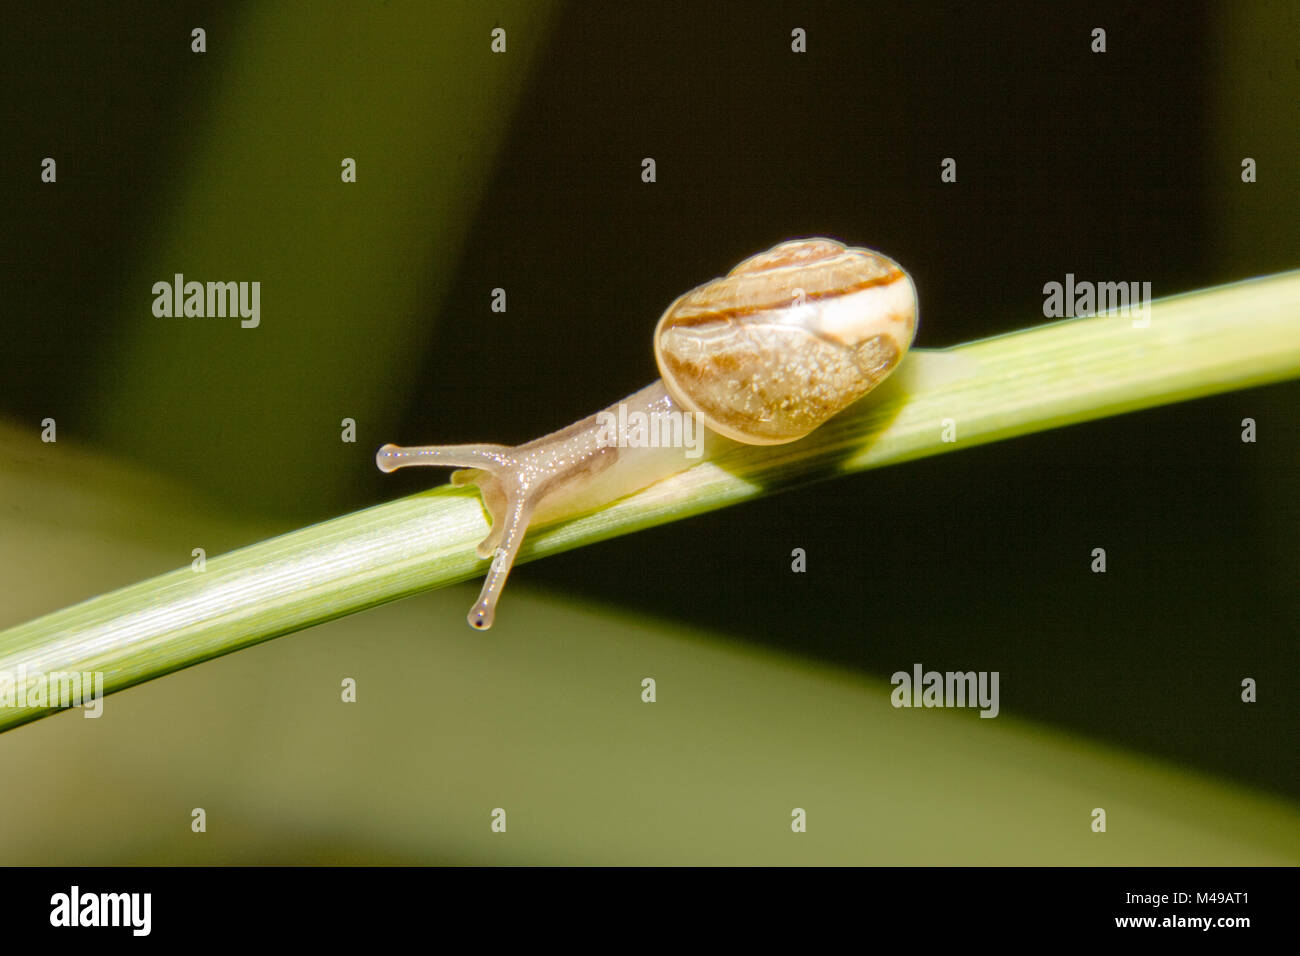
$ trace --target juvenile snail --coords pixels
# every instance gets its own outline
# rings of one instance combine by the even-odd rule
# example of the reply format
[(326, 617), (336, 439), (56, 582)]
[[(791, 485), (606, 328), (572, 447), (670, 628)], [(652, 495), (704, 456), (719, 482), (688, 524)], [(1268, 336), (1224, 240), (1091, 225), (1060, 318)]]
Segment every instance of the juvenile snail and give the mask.
[[(480, 558), (494, 557), (478, 600), (467, 616), (473, 628), (490, 628), (497, 602), (530, 523), (539, 525), (583, 513), (691, 466), (691, 449), (683, 447), (696, 421), (723, 438), (749, 444), (782, 444), (800, 439), (882, 382), (897, 366), (913, 340), (917, 318), (917, 298), (911, 277), (889, 257), (822, 237), (784, 242), (739, 264), (726, 275), (689, 291), (666, 308), (654, 332), (654, 351), (662, 378), (607, 410), (518, 447), (487, 444), (407, 447), (385, 444), (375, 458), (382, 472), (418, 465), (454, 467), (453, 485), (475, 484), (491, 517), (491, 531), (476, 548)], [(654, 441), (656, 423), (679, 440)]]

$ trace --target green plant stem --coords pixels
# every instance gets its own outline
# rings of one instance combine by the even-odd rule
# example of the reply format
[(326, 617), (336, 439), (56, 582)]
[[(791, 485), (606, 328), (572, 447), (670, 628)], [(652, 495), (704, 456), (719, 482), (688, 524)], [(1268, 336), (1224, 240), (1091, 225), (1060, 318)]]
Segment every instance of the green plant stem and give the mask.
[[(764, 447), (715, 441), (693, 467), (590, 514), (530, 532), (520, 562), (747, 500), (779, 488), (1134, 410), (1300, 376), (1300, 275), (1297, 271), (1160, 300), (1151, 306), (1148, 328), (1135, 328), (1130, 317), (1108, 316), (1069, 320), (908, 359), (892, 382), (798, 443)], [(488, 528), (476, 491), (444, 487), (344, 516), (208, 560), (201, 574), (187, 567), (98, 597), (0, 632), (0, 679), (63, 672), (102, 672), (105, 692), (118, 690), (259, 642), (419, 592), (481, 575), (487, 564), (473, 550)], [(53, 709), (33, 705), (0, 707), (0, 731), (39, 718)], [(430, 625), (464, 630), (464, 639), (480, 640), (459, 617)]]

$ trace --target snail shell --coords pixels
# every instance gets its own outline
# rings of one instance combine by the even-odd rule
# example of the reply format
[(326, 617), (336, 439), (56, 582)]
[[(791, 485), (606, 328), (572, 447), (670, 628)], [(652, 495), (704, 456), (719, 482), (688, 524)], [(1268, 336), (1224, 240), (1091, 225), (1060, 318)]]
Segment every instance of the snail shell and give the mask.
[(673, 398), (715, 432), (746, 444), (780, 444), (800, 439), (884, 380), (899, 363), (913, 340), (917, 319), (917, 297), (911, 277), (892, 259), (868, 249), (847, 247), (834, 240), (819, 238), (788, 241), (743, 261), (723, 277), (701, 285), (675, 300), (661, 316), (654, 334), (656, 360), (665, 386)]

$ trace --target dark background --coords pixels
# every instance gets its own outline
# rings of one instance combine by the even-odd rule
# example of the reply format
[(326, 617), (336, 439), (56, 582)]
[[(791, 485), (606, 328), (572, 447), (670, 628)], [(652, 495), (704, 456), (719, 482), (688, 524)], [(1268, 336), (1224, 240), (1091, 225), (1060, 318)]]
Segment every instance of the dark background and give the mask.
[[(680, 293), (784, 238), (820, 234), (885, 251), (914, 275), (922, 304), (918, 346), (943, 347), (1041, 322), (1042, 284), (1065, 277), (1150, 281), (1157, 297), (1300, 266), (1295, 150), (1300, 81), (1294, 6), (1278, 5), (1276, 32), (1258, 22), (1234, 25), (1228, 4), (1041, 4), (570, 4), (526, 79), (463, 246), (440, 256), (455, 263), (446, 293), (427, 293), (416, 374), (391, 381), (359, 354), (356, 374), (322, 382), (339, 406), (383, 386), (387, 412), (362, 423), (362, 444), (528, 440), (601, 408), (656, 376), (648, 336), (661, 309)], [(1300, 622), (1295, 382), (1070, 427), (824, 483), (572, 552), (524, 567), (517, 578), (882, 675), (911, 666), (1001, 671), (1004, 710), (1297, 796), (1296, 637)], [(80, 4), (7, 11), (4, 289), (7, 313), (0, 413), (22, 423), (53, 414), (92, 446), (178, 476), (235, 512), (271, 516), (287, 529), (424, 488), (437, 477), (331, 464), (338, 434), (321, 429), (318, 474), (290, 463), (274, 489), (249, 478), (238, 450), (245, 419), (276, 417), (274, 404), (251, 410), (215, 396), (212, 418), (167, 422), (167, 428), (223, 432), (221, 456), (151, 454), (150, 442), (91, 424), (104, 398), (105, 359), (124, 332), (107, 307), (140, 259), (138, 242), (173, 199), (223, 62), (220, 43), (196, 69), (176, 70), (174, 36), (200, 17), (214, 35), (243, 8), (161, 3), (124, 31), (118, 9)], [(33, 173), (40, 156), (58, 151), (61, 184), (53, 197)], [(1235, 89), (1283, 91), (1234, 111)], [(808, 550), (809, 574), (789, 574), (790, 548)], [(1260, 182), (1240, 183), (1240, 157), (1257, 159)], [(508, 289), (508, 314), (487, 310), (492, 287)], [(808, 54), (790, 53), (790, 27), (808, 30)], [(1092, 548), (1107, 548), (1108, 574), (1088, 572)], [(1259, 703), (1241, 705), (1240, 680), (1259, 681)], [(1108, 29), (1108, 53), (1089, 52), (1092, 27)], [(940, 183), (940, 159), (957, 158), (958, 183)], [(1258, 444), (1238, 440), (1243, 417), (1258, 421)], [(1239, 27), (1263, 38), (1256, 46), (1224, 40)], [(640, 182), (644, 156), (657, 160), (657, 183)], [(422, 284), (418, 273), (380, 276), (377, 282)], [(337, 265), (321, 262), (319, 280), (327, 290)], [(312, 348), (344, 348), (323, 331)], [(383, 211), (419, 220), (419, 206)], [(306, 360), (285, 378), (314, 376)]]

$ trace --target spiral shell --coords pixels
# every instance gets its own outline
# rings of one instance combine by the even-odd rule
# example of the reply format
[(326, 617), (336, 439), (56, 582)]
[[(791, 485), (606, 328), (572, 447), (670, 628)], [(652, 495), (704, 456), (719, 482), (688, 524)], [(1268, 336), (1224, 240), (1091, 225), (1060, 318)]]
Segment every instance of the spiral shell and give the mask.
[(880, 383), (896, 367), (913, 340), (917, 319), (917, 298), (911, 277), (893, 260), (871, 250), (847, 247), (831, 239), (813, 238), (785, 242), (741, 262), (724, 277), (705, 283), (675, 300), (661, 316), (654, 334), (656, 360), (663, 380), (671, 396), (715, 432), (747, 444), (780, 444), (800, 439)]

